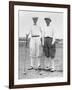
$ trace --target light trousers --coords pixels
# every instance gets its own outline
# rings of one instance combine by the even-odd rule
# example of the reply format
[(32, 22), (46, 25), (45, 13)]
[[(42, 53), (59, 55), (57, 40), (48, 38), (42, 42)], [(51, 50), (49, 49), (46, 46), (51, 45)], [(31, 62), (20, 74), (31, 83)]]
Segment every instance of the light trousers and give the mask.
[(33, 66), (34, 59), (35, 57), (38, 63), (38, 67), (40, 64), (40, 59), (41, 53), (40, 49), (41, 45), (41, 41), (40, 37), (31, 37), (30, 42), (30, 56), (31, 62), (31, 66)]

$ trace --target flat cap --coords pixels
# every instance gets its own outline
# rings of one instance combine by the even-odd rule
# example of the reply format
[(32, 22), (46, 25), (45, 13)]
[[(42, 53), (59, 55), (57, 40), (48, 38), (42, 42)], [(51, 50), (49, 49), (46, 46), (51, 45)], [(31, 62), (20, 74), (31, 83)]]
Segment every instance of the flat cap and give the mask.
[(51, 22), (51, 18), (47, 18), (47, 17), (43, 19), (46, 21), (47, 21)]

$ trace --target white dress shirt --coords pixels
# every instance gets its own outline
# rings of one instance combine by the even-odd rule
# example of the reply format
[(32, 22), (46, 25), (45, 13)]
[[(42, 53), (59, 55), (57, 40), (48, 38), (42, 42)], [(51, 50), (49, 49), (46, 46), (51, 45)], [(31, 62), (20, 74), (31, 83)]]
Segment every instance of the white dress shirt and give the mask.
[(46, 26), (45, 28), (44, 26), (44, 37), (53, 37), (53, 30), (50, 26)]
[(33, 36), (39, 35), (41, 37), (42, 36), (42, 32), (40, 27), (36, 25), (33, 25), (29, 33), (29, 37), (31, 38)]
[(41, 37), (41, 28), (39, 26), (35, 25), (33, 25), (31, 30), (31, 34), (34, 35), (40, 35)]
[(50, 26), (52, 25), (48, 26), (45, 26), (44, 29), (44, 37), (52, 37), (53, 39), (52, 43), (56, 42), (55, 41), (55, 32), (53, 28)]

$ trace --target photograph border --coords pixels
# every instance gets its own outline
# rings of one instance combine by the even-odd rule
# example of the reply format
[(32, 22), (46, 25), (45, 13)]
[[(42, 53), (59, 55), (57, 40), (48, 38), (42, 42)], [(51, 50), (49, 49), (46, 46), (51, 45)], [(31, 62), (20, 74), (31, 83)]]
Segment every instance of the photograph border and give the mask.
[[(66, 85), (70, 85), (70, 5), (62, 4), (58, 4), (44, 3), (40, 3), (26, 2), (13, 1), (9, 1), (9, 87), (10, 89), (15, 88), (22, 88), (37, 87), (52, 86), (57, 86)], [(67, 61), (67, 66), (68, 64), (67, 71), (68, 71), (67, 74), (67, 82), (63, 82), (49, 83), (34, 84), (26, 84), (22, 85), (24, 84), (20, 85), (22, 84), (18, 85), (14, 85), (14, 6), (17, 5), (29, 6), (44, 7), (50, 7), (57, 8), (55, 7), (60, 8), (67, 8), (68, 12), (67, 13), (67, 37), (68, 35), (67, 42), (67, 46), (68, 50), (67, 55), (68, 56)]]

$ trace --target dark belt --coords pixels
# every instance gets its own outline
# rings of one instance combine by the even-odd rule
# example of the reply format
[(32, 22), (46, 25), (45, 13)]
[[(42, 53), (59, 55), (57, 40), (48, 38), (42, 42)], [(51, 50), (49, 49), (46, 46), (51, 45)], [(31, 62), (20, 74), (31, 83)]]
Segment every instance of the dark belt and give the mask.
[(47, 38), (53, 38), (51, 37), (44, 37)]
[(40, 37), (40, 35), (34, 35), (31, 37)]

